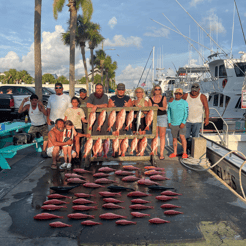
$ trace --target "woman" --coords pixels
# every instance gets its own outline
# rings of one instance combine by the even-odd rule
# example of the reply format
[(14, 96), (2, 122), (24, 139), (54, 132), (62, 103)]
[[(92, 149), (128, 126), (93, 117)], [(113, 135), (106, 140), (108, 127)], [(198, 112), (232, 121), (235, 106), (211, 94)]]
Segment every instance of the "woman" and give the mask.
[(159, 85), (155, 85), (152, 90), (150, 99), (148, 102), (148, 106), (154, 106), (158, 107), (157, 116), (157, 124), (156, 135), (158, 138), (158, 133), (159, 131), (160, 143), (160, 160), (161, 160), (165, 159), (163, 155), (164, 153), (165, 143), (165, 139), (167, 123), (167, 111), (166, 113), (167, 105), (167, 101), (165, 96), (162, 96), (162, 90), (160, 86)]

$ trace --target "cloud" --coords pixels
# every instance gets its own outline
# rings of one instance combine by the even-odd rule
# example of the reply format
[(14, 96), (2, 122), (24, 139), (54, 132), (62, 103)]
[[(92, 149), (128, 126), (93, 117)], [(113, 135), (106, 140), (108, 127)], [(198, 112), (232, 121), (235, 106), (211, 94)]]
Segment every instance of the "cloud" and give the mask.
[(155, 27), (150, 27), (147, 29), (150, 29), (150, 32), (146, 32), (144, 35), (144, 36), (157, 37), (165, 37), (167, 38), (170, 32), (168, 29), (164, 28), (163, 27), (158, 29)]
[(106, 39), (104, 42), (104, 46), (115, 47), (126, 47), (135, 46), (139, 48), (143, 46), (141, 45), (142, 39), (140, 37), (132, 36), (125, 38), (124, 39), (123, 35), (114, 35), (112, 42), (110, 39)]
[(246, 11), (244, 14), (244, 17), (246, 17)]
[(194, 6), (194, 7), (198, 4), (202, 2), (204, 2), (204, 0), (193, 0), (190, 2), (190, 6)]
[(117, 20), (115, 16), (113, 17), (109, 20), (108, 25), (109, 25), (112, 30), (117, 23)]

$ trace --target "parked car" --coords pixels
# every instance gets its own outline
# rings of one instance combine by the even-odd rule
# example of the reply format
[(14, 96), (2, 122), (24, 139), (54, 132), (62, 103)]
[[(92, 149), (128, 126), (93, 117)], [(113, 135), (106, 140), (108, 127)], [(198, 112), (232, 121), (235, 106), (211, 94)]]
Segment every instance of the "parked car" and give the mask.
[[(75, 89), (75, 96), (79, 98), (80, 96), (80, 95), (79, 91), (76, 91)], [(69, 91), (67, 90), (68, 91), (63, 91), (63, 93), (69, 95)]]
[[(56, 93), (55, 92), (53, 89), (45, 87), (42, 87), (42, 94), (45, 95), (49, 96)], [(31, 87), (34, 89), (35, 91), (35, 87)]]

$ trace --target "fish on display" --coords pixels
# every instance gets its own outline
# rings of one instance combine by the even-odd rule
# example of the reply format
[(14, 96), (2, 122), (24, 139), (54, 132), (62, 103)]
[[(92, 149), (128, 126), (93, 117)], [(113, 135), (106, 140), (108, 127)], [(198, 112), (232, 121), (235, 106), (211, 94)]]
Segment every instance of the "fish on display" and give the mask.
[(167, 215), (172, 215), (183, 214), (183, 212), (172, 210), (171, 210), (164, 211), (164, 214)]
[(46, 210), (58, 210), (62, 208), (68, 208), (65, 206), (60, 206), (49, 204), (51, 205), (45, 205), (41, 206), (41, 209)]
[(80, 178), (71, 178), (67, 179), (68, 184), (69, 183), (73, 183), (82, 184), (86, 182), (85, 180), (81, 180)]
[(121, 152), (122, 152), (121, 156), (124, 157), (129, 145), (128, 142), (128, 138), (127, 137), (121, 142), (120, 149), (121, 147)]
[(100, 138), (98, 138), (92, 148), (93, 150), (94, 157), (97, 157), (97, 154), (101, 151), (102, 147), (102, 139)]
[(116, 152), (118, 152), (119, 148), (119, 141), (118, 137), (112, 140), (112, 146), (113, 152), (112, 156), (114, 157)]
[(119, 220), (115, 222), (117, 225), (134, 225), (132, 224), (136, 225), (138, 223), (136, 222), (135, 222), (127, 220)]
[(92, 127), (95, 122), (96, 118), (96, 113), (95, 112), (91, 112), (89, 116), (89, 130), (92, 130)]
[(150, 214), (147, 214), (139, 212), (131, 212), (130, 214), (135, 217), (140, 218), (148, 216), (150, 216)]
[(127, 194), (128, 197), (142, 197), (151, 196), (151, 194), (147, 194), (143, 192), (138, 191), (134, 191)]
[(87, 182), (88, 183), (84, 183), (83, 186), (87, 188), (99, 188), (106, 187), (95, 183), (91, 183)]
[(153, 120), (154, 111), (152, 110), (150, 110), (147, 114), (145, 118), (146, 126), (145, 130), (143, 131), (149, 130), (149, 126), (150, 126)]
[(150, 201), (145, 200), (138, 198), (140, 199), (132, 199), (131, 202), (134, 203), (141, 204), (150, 203)]
[(168, 221), (158, 218), (153, 218), (148, 221), (153, 224), (157, 224), (170, 223), (170, 221)]
[(78, 187), (79, 186), (81, 185), (79, 183), (78, 185), (72, 186), (59, 186), (51, 187), (49, 188), (57, 192), (67, 192), (73, 189)]
[(86, 173), (91, 173), (91, 171), (86, 170), (82, 168), (77, 168), (72, 170), (75, 172), (83, 174)]
[(179, 206), (171, 204), (162, 204), (160, 207), (164, 209), (175, 208), (181, 208), (181, 206)]
[(58, 194), (51, 194), (47, 196), (49, 199), (59, 199), (64, 198), (73, 199), (71, 197)]
[(163, 195), (159, 196), (154, 197), (158, 200), (162, 201), (166, 201), (174, 199), (180, 199), (178, 197), (168, 196)]
[(141, 179), (137, 181), (138, 184), (143, 185), (148, 185), (146, 186), (151, 185), (160, 185), (156, 182), (152, 181), (148, 179)]
[(169, 191), (167, 191), (169, 190), (161, 192), (161, 195), (173, 196), (180, 195), (178, 196), (183, 195), (175, 192)]
[(113, 126), (116, 120), (116, 111), (114, 110), (109, 114), (108, 121), (108, 127), (107, 131), (111, 131), (111, 129)]
[(148, 206), (140, 204), (133, 204), (135, 205), (130, 205), (129, 208), (135, 210), (152, 209), (154, 209), (154, 207), (152, 206)]
[(103, 198), (103, 201), (107, 203), (122, 203), (125, 202), (114, 198), (109, 198), (111, 197), (107, 198)]
[(89, 210), (93, 210), (91, 209), (96, 210), (98, 209), (97, 206), (93, 206), (79, 205), (75, 205), (77, 206), (72, 206), (72, 209), (77, 210), (85, 211)]
[(118, 136), (119, 136), (119, 132), (122, 128), (124, 123), (125, 123), (126, 113), (125, 109), (123, 109), (117, 114), (116, 119), (116, 125), (115, 123), (116, 128), (115, 135)]
[(124, 209), (126, 208), (119, 205), (117, 205), (113, 203), (106, 203), (102, 205), (103, 208), (114, 209)]
[(107, 158), (107, 155), (109, 151), (110, 145), (110, 139), (108, 138), (105, 140), (104, 141), (103, 146), (104, 156), (102, 157)]
[(117, 183), (117, 181), (106, 179), (108, 178), (102, 178), (95, 180), (95, 183), (100, 184), (106, 184), (113, 183)]
[(152, 170), (161, 171), (165, 171), (165, 168), (160, 168), (153, 166), (145, 166), (144, 168), (148, 170)]
[(136, 149), (138, 144), (138, 140), (136, 137), (132, 140), (131, 144), (130, 148), (131, 148), (130, 154), (133, 155), (133, 153)]
[(51, 199), (53, 200), (48, 200), (43, 203), (44, 205), (53, 204), (57, 205), (62, 204), (69, 204), (69, 202), (62, 201), (57, 199)]
[(80, 223), (83, 225), (90, 226), (98, 225), (102, 225), (102, 223), (96, 222), (91, 220), (87, 220)]
[(74, 194), (76, 197), (83, 198), (95, 197), (95, 195), (83, 193), (76, 193)]
[(145, 149), (147, 145), (147, 138), (146, 137), (142, 137), (144, 138), (140, 140), (139, 147), (139, 154), (137, 155), (143, 156), (144, 154)]
[(123, 169), (128, 170), (132, 170), (130, 171), (136, 170), (140, 170), (140, 168), (138, 168), (132, 165), (125, 165), (127, 166), (123, 166)]
[(37, 214), (36, 216), (32, 217), (37, 220), (46, 220), (59, 218), (61, 219), (65, 218), (62, 216), (58, 216), (53, 214), (47, 213), (40, 213), (42, 214)]
[(85, 219), (90, 218), (94, 219), (96, 217), (93, 215), (89, 215), (81, 213), (71, 213), (73, 214), (68, 214), (67, 217), (71, 219)]
[(166, 190), (173, 189), (175, 188), (160, 186), (148, 186), (148, 189), (153, 190), (158, 190), (156, 191), (164, 190), (162, 191)]
[(106, 116), (106, 110), (104, 110), (99, 114), (98, 121), (98, 126), (97, 131), (101, 131), (101, 128), (104, 122), (105, 122)]
[(68, 227), (72, 227), (72, 225), (67, 224), (57, 221), (58, 222), (53, 222), (49, 224), (51, 227), (57, 228)]
[(148, 176), (155, 175), (161, 175), (166, 173), (163, 171), (162, 172), (154, 170), (148, 170), (150, 171), (146, 171), (145, 170), (144, 175)]
[(142, 113), (140, 109), (137, 115), (137, 124), (136, 131), (137, 129), (136, 133), (139, 134), (139, 128), (141, 124), (141, 119)]
[(115, 171), (116, 176), (117, 175), (124, 176), (133, 175), (133, 173), (129, 171), (119, 170)]
[(104, 197), (113, 197), (119, 195), (117, 196), (121, 196), (121, 192), (113, 193), (115, 192), (101, 191), (103, 192), (99, 192), (99, 196), (100, 195)]
[(132, 109), (128, 114), (126, 118), (126, 125), (125, 130), (128, 131), (130, 126), (131, 129), (132, 128), (132, 124), (134, 117), (134, 112)]
[(101, 219), (117, 219), (121, 218), (125, 219), (128, 217), (120, 215), (112, 213), (105, 213), (103, 214), (102, 214), (98, 217)]
[(84, 154), (83, 158), (86, 158), (91, 150), (93, 145), (93, 140), (90, 136), (86, 142), (84, 146)]
[(140, 179), (135, 176), (131, 175), (132, 176), (127, 176), (123, 178), (122, 179), (123, 182), (134, 182)]
[(86, 179), (86, 178), (82, 176), (75, 173), (66, 173), (65, 176), (67, 178), (77, 178)]
[[(156, 151), (156, 155), (157, 154), (158, 142), (158, 137), (156, 137), (152, 140), (151, 144), (151, 148), (152, 152), (151, 151), (150, 155), (154, 155)], [(156, 170), (155, 167), (154, 169)]]
[(87, 204), (94, 204), (97, 202), (93, 202), (93, 201), (82, 198), (78, 198), (80, 199), (76, 199), (72, 202), (75, 204), (82, 204), (80, 205)]
[(115, 169), (107, 167), (102, 167), (97, 170), (100, 172), (114, 172), (115, 170)]
[(162, 181), (166, 180), (170, 180), (170, 179), (161, 175), (152, 175), (151, 177), (150, 175), (150, 180)]
[(104, 177), (108, 177), (109, 175), (109, 174), (101, 172), (99, 172), (94, 174), (93, 173), (93, 177), (97, 178), (101, 177), (100, 178)]
[(114, 185), (116, 186), (111, 185), (113, 186), (109, 186), (106, 188), (112, 191), (128, 191), (126, 190), (130, 191), (134, 191), (134, 189), (126, 187), (120, 186), (118, 186)]

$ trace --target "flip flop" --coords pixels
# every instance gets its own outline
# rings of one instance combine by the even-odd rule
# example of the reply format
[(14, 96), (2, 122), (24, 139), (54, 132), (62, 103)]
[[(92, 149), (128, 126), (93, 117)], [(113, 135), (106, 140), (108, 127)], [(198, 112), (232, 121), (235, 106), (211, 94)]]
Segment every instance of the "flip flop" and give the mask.
[(51, 169), (56, 170), (57, 169), (57, 165), (53, 163), (51, 166)]
[(174, 158), (178, 156), (179, 155), (176, 155), (173, 153), (169, 155), (169, 158)]
[(164, 160), (166, 158), (164, 157), (159, 157), (160, 160)]
[(185, 153), (183, 153), (182, 158), (185, 158), (183, 159), (188, 158), (188, 155)]

